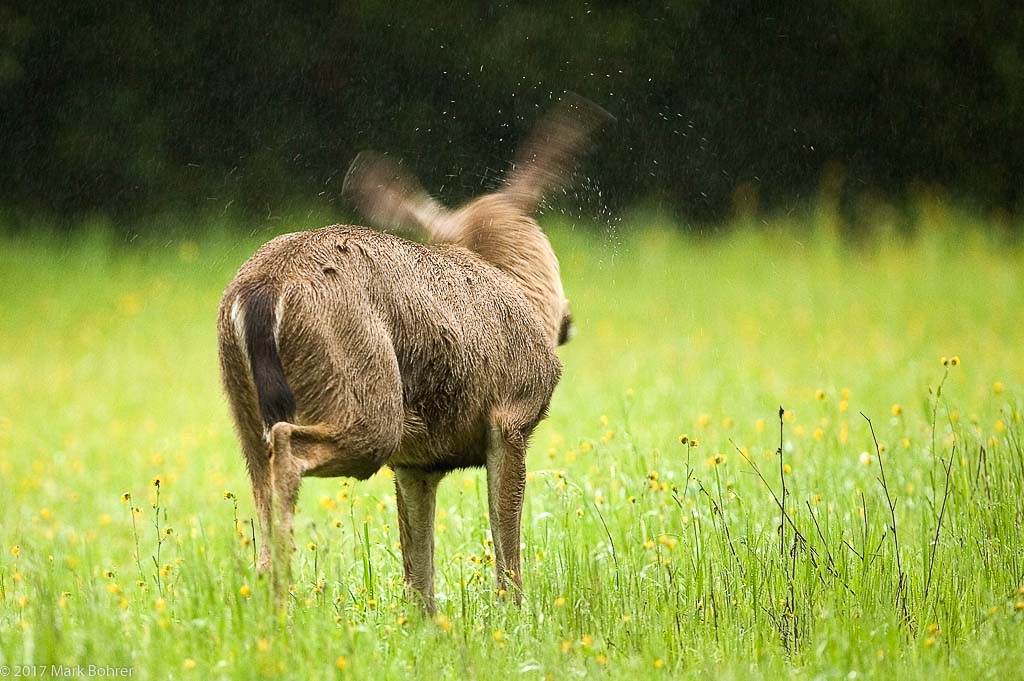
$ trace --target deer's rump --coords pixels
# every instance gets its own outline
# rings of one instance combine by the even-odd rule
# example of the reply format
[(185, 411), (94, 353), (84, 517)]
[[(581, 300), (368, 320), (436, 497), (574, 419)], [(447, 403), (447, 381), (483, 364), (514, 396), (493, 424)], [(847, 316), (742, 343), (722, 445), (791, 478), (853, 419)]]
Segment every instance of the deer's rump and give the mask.
[[(221, 318), (242, 352), (253, 340), (237, 338), (238, 326), (223, 321), (237, 300), (273, 295), (275, 315), (271, 326), (285, 379), (294, 399), (296, 424), (331, 422), (355, 429), (386, 430), (399, 443), (390, 463), (433, 470), (483, 464), (490, 424), (503, 413), (513, 414), (517, 422), (535, 422), (543, 415), (560, 373), (560, 364), (544, 330), (530, 311), (527, 300), (504, 274), (466, 250), (452, 246), (422, 246), (391, 235), (354, 227), (330, 227), (319, 230), (282, 236), (266, 244), (241, 269), (223, 297)], [(241, 380), (228, 372), (250, 371), (249, 367), (223, 363), (227, 384)]]

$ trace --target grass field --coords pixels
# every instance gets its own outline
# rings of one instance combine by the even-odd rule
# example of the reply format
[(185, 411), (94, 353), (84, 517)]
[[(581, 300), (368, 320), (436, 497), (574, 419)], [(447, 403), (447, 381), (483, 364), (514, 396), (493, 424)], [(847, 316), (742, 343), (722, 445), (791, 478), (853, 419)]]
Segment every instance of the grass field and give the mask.
[[(393, 485), (387, 470), (367, 482), (308, 480), (297, 517), (296, 579), (286, 614), (277, 611), (253, 568), (250, 488), (219, 387), (214, 332), (215, 305), (235, 269), (271, 231), (122, 241), (98, 231), (75, 237), (0, 237), (0, 673), (40, 676), (55, 670), (24, 665), (133, 667), (132, 678), (569, 678), (585, 676), (631, 678), (1020, 678), (1024, 664), (1024, 464), (1021, 415), (1024, 392), (1024, 249), (959, 218), (924, 212), (915, 238), (883, 233), (849, 244), (829, 235), (827, 215), (699, 240), (638, 223), (590, 232), (551, 225), (579, 333), (561, 352), (566, 369), (548, 418), (532, 441), (524, 525), (525, 604), (517, 610), (494, 595), (483, 471), (454, 472), (442, 485), (438, 505), (437, 565), (441, 615), (425, 620), (403, 595)], [(878, 449), (861, 412), (872, 418)]]

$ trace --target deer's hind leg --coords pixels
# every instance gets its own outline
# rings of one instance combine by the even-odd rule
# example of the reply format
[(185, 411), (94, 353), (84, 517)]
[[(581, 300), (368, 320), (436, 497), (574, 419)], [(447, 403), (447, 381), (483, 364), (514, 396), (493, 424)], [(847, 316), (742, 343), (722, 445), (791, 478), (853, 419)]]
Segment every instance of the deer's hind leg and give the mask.
[(395, 472), (396, 493), (401, 546), (405, 583), (411, 597), (418, 599), (428, 614), (433, 614), (436, 609), (434, 595), (434, 541), (436, 492), (443, 473), (422, 471), (410, 468), (396, 467)]
[(498, 420), (492, 427), (492, 436), (487, 458), (488, 497), (492, 535), (495, 551), (496, 582), (499, 593), (510, 591), (517, 605), (521, 602), (522, 588), (521, 562), (520, 555), (521, 518), (526, 482), (526, 452), (529, 433), (532, 429), (517, 427)]
[(300, 339), (302, 343), (281, 341), (283, 367), (299, 413), (292, 420), (275, 423), (270, 429), (271, 461), (275, 522), (275, 565), (290, 563), (295, 506), (302, 477), (350, 477), (365, 480), (382, 467), (400, 445), (404, 417), (401, 378), (394, 349), (385, 330), (367, 322), (371, 312), (357, 308), (351, 311), (355, 321), (349, 315), (331, 319), (337, 328), (326, 328), (313, 322), (322, 316), (320, 309), (286, 311), (281, 332), (282, 338)]
[(259, 415), (255, 390), (248, 376), (248, 369), (236, 345), (222, 338), (220, 347), (222, 368), (228, 398), (251, 483), (260, 535), (258, 545), (257, 569), (261, 572), (268, 572), (271, 567), (272, 503), (273, 494), (270, 444), (263, 438), (263, 429)]
[(401, 432), (401, 422), (396, 423), (393, 428), (381, 427), (371, 429), (322, 423), (311, 425), (299, 425), (279, 421), (271, 430), (271, 462), (274, 516), (274, 562), (276, 567), (287, 569), (294, 546), (294, 515), (302, 477), (352, 477), (358, 479), (366, 479), (376, 472), (398, 448)]
[(242, 436), (242, 446), (251, 483), (260, 535), (256, 565), (258, 572), (267, 573), (271, 568), (271, 541), (273, 494), (270, 453), (269, 445), (261, 436), (248, 433)]

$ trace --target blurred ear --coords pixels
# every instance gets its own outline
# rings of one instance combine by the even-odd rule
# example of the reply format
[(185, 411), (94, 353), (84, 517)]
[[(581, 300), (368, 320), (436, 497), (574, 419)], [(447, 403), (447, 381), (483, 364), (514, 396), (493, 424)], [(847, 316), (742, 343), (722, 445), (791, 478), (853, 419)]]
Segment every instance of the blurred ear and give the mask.
[(563, 345), (576, 336), (576, 329), (569, 306), (568, 301), (566, 301), (565, 307), (560, 326), (557, 342), (559, 346)]
[(513, 199), (520, 209), (527, 213), (534, 213), (545, 195), (567, 186), (577, 159), (587, 148), (594, 132), (607, 123), (615, 120), (613, 116), (596, 104), (573, 93), (567, 93), (558, 104), (542, 118), (519, 148), (512, 169), (507, 176), (505, 193)]
[(398, 163), (383, 155), (372, 151), (362, 151), (353, 161), (346, 175), (341, 194), (351, 202), (373, 226), (383, 229), (410, 232), (433, 241), (445, 240), (448, 236), (444, 226), (448, 212), (424, 190), (417, 179)]

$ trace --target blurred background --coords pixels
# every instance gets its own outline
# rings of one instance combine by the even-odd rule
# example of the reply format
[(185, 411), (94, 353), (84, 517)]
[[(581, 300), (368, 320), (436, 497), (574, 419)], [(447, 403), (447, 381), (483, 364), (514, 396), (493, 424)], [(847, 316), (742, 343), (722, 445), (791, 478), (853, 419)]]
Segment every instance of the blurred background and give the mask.
[(619, 119), (586, 163), (578, 195), (569, 203), (589, 216), (633, 210), (661, 213), (683, 229), (702, 230), (813, 204), (824, 196), (839, 209), (845, 230), (865, 229), (882, 214), (894, 222), (921, 197), (939, 197), (1019, 234), (1024, 167), (1024, 5), (1007, 1), (956, 2), (784, 0), (772, 3), (681, 0), (670, 2), (384, 2), (376, 1), (285, 3), (255, 0), (239, 5), (184, 0), (180, 2), (19, 2), (0, 4), (0, 219), (7, 230), (42, 224), (65, 230), (98, 221), (140, 231), (162, 218), (255, 220), (307, 211), (345, 216), (347, 208), (339, 197), (344, 172), (359, 149), (374, 148), (402, 156), (440, 198), (454, 202), (493, 186), (521, 138), (551, 102), (570, 89), (601, 104)]

